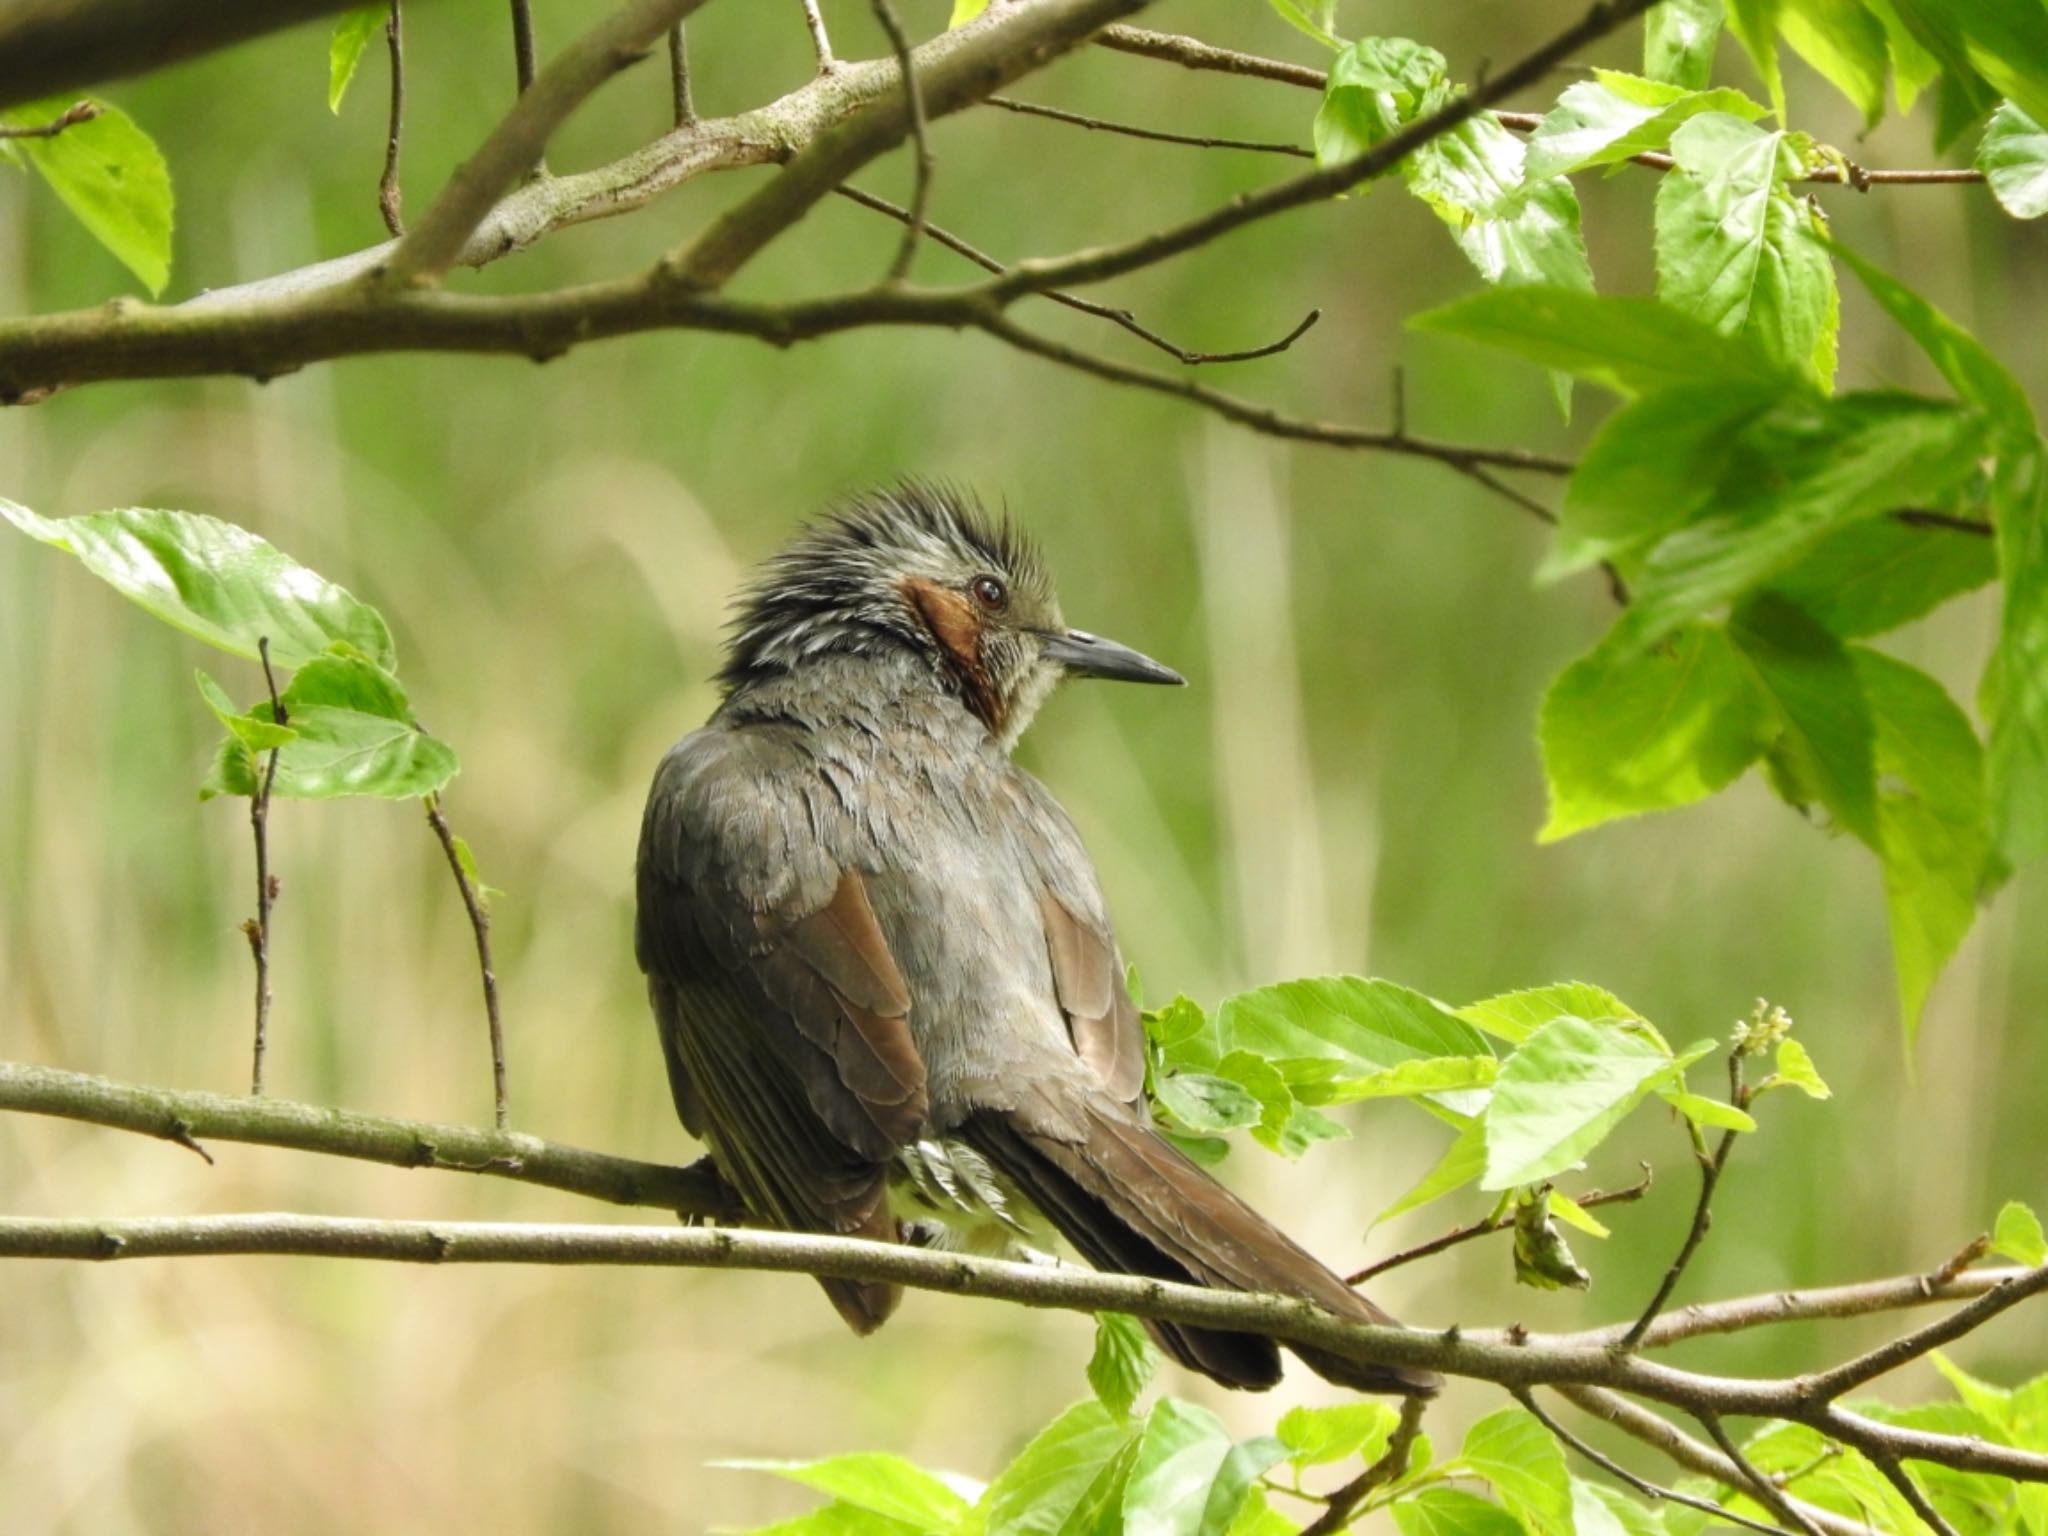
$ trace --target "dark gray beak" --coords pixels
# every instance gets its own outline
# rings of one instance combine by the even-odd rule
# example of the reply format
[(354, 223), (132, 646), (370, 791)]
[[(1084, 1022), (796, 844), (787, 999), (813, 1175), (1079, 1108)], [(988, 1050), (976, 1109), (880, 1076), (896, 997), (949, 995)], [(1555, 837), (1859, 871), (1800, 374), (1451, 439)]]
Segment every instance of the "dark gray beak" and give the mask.
[(1041, 656), (1061, 664), (1070, 675), (1155, 684), (1185, 685), (1185, 679), (1176, 672), (1133, 649), (1080, 630), (1047, 634), (1042, 649)]

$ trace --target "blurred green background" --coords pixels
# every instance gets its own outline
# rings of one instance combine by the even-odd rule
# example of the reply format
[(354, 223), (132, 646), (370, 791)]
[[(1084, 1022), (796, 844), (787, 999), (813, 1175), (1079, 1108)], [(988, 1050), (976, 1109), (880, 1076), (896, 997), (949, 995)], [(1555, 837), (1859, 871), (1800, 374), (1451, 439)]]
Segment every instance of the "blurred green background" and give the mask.
[[(416, 705), (465, 757), (448, 809), (494, 884), (516, 1124), (541, 1135), (655, 1160), (695, 1156), (673, 1118), (631, 951), (629, 877), (642, 793), (661, 750), (708, 713), (723, 605), (743, 570), (836, 493), (913, 471), (973, 485), (1043, 537), (1072, 620), (1141, 646), (1189, 674), (1187, 692), (1076, 687), (1047, 707), (1022, 754), (1072, 811), (1098, 860), (1128, 954), (1155, 1000), (1322, 972), (1378, 973), (1452, 1001), (1570, 976), (1607, 984), (1680, 1039), (1725, 1029), (1761, 993), (1793, 1011), (1837, 1101), (1774, 1103), (1737, 1160), (1687, 1298), (1931, 1266), (1984, 1226), (2003, 1197), (2047, 1198), (2048, 882), (2038, 870), (2002, 895), (1935, 993), (1915, 1059), (1900, 1048), (1878, 870), (1864, 851), (1814, 833), (1752, 782), (1699, 809), (1537, 848), (1543, 794), (1532, 728), (1543, 685), (1610, 617), (1597, 580), (1535, 589), (1543, 532), (1528, 516), (1426, 463), (1267, 443), (1177, 404), (1101, 385), (971, 337), (875, 332), (792, 349), (682, 334), (607, 343), (550, 364), (412, 356), (320, 367), (260, 388), (238, 380), (94, 386), (0, 415), (0, 491), (52, 516), (140, 503), (208, 512), (248, 525), (390, 614)], [(51, 1532), (695, 1529), (767, 1520), (806, 1502), (791, 1489), (708, 1461), (881, 1447), (982, 1476), (1083, 1386), (1087, 1320), (917, 1295), (878, 1338), (857, 1343), (803, 1279), (661, 1272), (474, 1270), (251, 1260), (9, 1269), (0, 1299), (0, 1530)], [(51, 551), (9, 534), (0, 555), (0, 1056), (225, 1091), (246, 1077), (251, 877), (243, 807), (194, 799), (216, 730), (189, 681), (204, 655)], [(1570, 452), (1606, 407), (1589, 389), (1567, 429), (1537, 371), (1401, 330), (1402, 317), (1475, 285), (1433, 216), (1391, 188), (1265, 224), (1114, 291), (1189, 347), (1256, 346), (1320, 305), (1323, 323), (1283, 357), (1204, 372), (1205, 381), (1328, 419), (1385, 421), (1400, 367), (1415, 431)], [(487, 1121), (490, 1088), (469, 938), (438, 850), (410, 805), (279, 805), (274, 1093), (368, 1110)], [(373, 243), (386, 77), (375, 45), (339, 118), (325, 109), (326, 29), (314, 26), (110, 90), (167, 152), (181, 201), (173, 298)], [(219, 1147), (220, 1165), (113, 1131), (0, 1120), (0, 1199), (18, 1213), (110, 1214), (267, 1210), (604, 1220), (618, 1214), (506, 1184)], [(1291, 171), (1277, 159), (1140, 144), (983, 110), (938, 126), (934, 218), (1004, 257), (1136, 233)], [(2048, 231), (2009, 223), (1980, 188), (1823, 192), (1839, 233), (1983, 335), (2047, 405)], [(1377, 1294), (1410, 1321), (1559, 1325), (1631, 1314), (1674, 1245), (1692, 1194), (1679, 1132), (1646, 1111), (1585, 1176), (1611, 1185), (1656, 1160), (1652, 1200), (1617, 1211), (1590, 1298), (1515, 1292), (1498, 1243), (1388, 1277)], [(1397, 1104), (1349, 1111), (1357, 1136), (1292, 1169), (1247, 1145), (1226, 1173), (1339, 1266), (1481, 1214), (1476, 1194), (1364, 1234), (1369, 1216), (1440, 1154), (1443, 1129)], [(406, 187), (415, 213), (507, 101), (511, 63), (500, 4), (443, 0), (410, 13)], [(1305, 142), (1313, 96), (1092, 51), (1056, 65), (1017, 94), (1162, 127)], [(9, 314), (90, 304), (133, 287), (37, 183), (0, 173), (0, 303)], [(523, 290), (635, 270), (767, 173), (707, 179), (631, 218), (571, 230), (458, 286)], [(723, 0), (690, 25), (699, 107), (709, 115), (765, 101), (809, 76), (809, 50), (795, 0)], [(1465, 78), (1556, 31), (1578, 4), (1348, 2), (1344, 27), (1430, 41)], [(829, 199), (744, 276), (760, 296), (843, 289), (884, 270), (896, 227)], [(610, 86), (554, 143), (558, 169), (609, 159), (666, 128), (667, 80), (654, 62)], [(1649, 173), (1581, 183), (1602, 288), (1649, 290)], [(1873, 165), (1931, 164), (1924, 117), (1858, 139), (1848, 107), (1792, 64), (1794, 120)], [(1315, 49), (1254, 0), (1166, 0), (1145, 23), (1306, 60)], [(1981, 599), (1956, 605), (1891, 642), (1968, 697), (1994, 622)], [(1847, 286), (1842, 378), (1934, 387), (1917, 355)], [(1694, 1359), (1778, 1370), (1875, 1340), (1880, 1322), (1696, 1346)], [(1247, 1432), (1330, 1390), (1298, 1370), (1267, 1400), (1171, 1381)], [(2039, 1369), (2048, 1326), (2016, 1316), (1961, 1356), (1990, 1375)], [(1147, 365), (1174, 366), (1097, 322), (1038, 305), (1033, 325)], [(842, 54), (882, 52), (865, 0), (826, 0)], [(591, 10), (539, 0), (542, 51), (568, 40)], [(944, 24), (945, 0), (898, 0), (919, 33)], [(919, 276), (953, 282), (970, 269), (927, 247)], [(901, 155), (857, 180), (901, 197)], [(1452, 1394), (1445, 1425), (1494, 1405), (1473, 1389)], [(1632, 65), (1639, 28), (1588, 61)]]

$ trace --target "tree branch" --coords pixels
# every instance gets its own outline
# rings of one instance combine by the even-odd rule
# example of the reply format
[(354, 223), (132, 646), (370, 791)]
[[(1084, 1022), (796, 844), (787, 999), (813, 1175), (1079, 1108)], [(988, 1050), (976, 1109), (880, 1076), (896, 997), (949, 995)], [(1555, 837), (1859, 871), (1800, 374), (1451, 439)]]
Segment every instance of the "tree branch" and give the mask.
[(465, 865), (464, 846), (454, 835), (442, 807), (439, 792), (424, 797), (427, 819), (442, 849), (459, 891), (472, 932), (480, 970), (492, 1064), (495, 1125), (502, 1131), (510, 1125), (505, 1044), (491, 944), (491, 921), (484, 893), (478, 889)]
[(602, 84), (643, 55), (667, 30), (695, 10), (704, 0), (629, 0), (628, 4), (583, 35), (544, 69), (470, 159), (457, 169), (416, 226), (392, 250), (384, 266), (384, 280), (395, 286), (430, 283), (459, 261), (469, 241), (507, 191), (539, 161), (555, 128)]
[(1430, 1399), (1411, 1396), (1404, 1400), (1396, 1426), (1383, 1453), (1357, 1477), (1331, 1494), (1323, 1512), (1301, 1532), (1299, 1536), (1330, 1536), (1346, 1527), (1353, 1512), (1375, 1489), (1398, 1479), (1406, 1472)]
[(196, 1149), (196, 1138), (277, 1147), (408, 1168), (427, 1168), (484, 1174), (560, 1190), (613, 1204), (666, 1209), (691, 1218), (729, 1221), (739, 1218), (737, 1199), (706, 1162), (686, 1169), (642, 1162), (547, 1142), (530, 1135), (321, 1108), (291, 1101), (171, 1090), (34, 1065), (0, 1062), (0, 1110), (61, 1118), (144, 1135)]
[(891, 46), (901, 78), (902, 92), (913, 150), (914, 182), (912, 197), (904, 223), (904, 233), (888, 275), (889, 282), (902, 283), (908, 278), (925, 225), (930, 198), (933, 158), (928, 139), (924, 98), (911, 45), (890, 0), (872, 0), (875, 15)]
[(1817, 1527), (1775, 1482), (1752, 1464), (1727, 1432), (1718, 1415), (1708, 1412), (1699, 1415), (1700, 1422), (1721, 1452), (1741, 1475), (1739, 1490), (1747, 1492), (1786, 1524), (1794, 1526), (1806, 1536), (1822, 1536)]
[(391, 0), (385, 28), (390, 75), (389, 106), (386, 155), (379, 186), (379, 210), (388, 231), (395, 237), (403, 235), (402, 196), (399, 178), (404, 106), (403, 26), (400, 0)]
[(1294, 144), (1196, 136), (1140, 127), (1001, 96), (990, 95), (984, 104), (1017, 114), (1038, 117), (1088, 130), (1189, 147), (1250, 151), (1313, 159), (1313, 150)]
[(81, 123), (90, 121), (101, 115), (102, 106), (90, 101), (78, 101), (49, 121), (33, 126), (16, 126), (0, 123), (0, 139), (15, 140), (54, 138), (68, 129)]
[[(1437, 1237), (1374, 1262), (1345, 1277), (1346, 1285), (1356, 1286), (1392, 1269), (1436, 1254), (1476, 1238), (1512, 1228), (1516, 1217), (1511, 1213), (1500, 1217), (1490, 1217), (1456, 1228)], [(1594, 1190), (1576, 1198), (1575, 1203), (1583, 1209), (1609, 1204), (1633, 1202), (1643, 1197), (1650, 1190), (1653, 1175), (1649, 1164), (1643, 1163), (1643, 1177), (1636, 1184), (1611, 1191)]]
[(0, 108), (125, 76), (155, 71), (180, 60), (218, 50), (360, 4), (359, 0), (186, 0), (18, 0), (0, 9)]

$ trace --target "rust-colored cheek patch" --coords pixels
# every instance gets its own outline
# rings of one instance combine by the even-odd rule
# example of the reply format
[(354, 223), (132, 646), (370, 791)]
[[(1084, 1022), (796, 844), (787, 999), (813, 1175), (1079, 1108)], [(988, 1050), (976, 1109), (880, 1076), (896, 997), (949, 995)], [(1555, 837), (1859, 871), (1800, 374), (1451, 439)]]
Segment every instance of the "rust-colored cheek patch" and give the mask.
[(1002, 712), (999, 698), (981, 660), (981, 617), (968, 596), (917, 578), (904, 580), (901, 587), (904, 597), (949, 658), (963, 686), (969, 707), (993, 733), (999, 733)]

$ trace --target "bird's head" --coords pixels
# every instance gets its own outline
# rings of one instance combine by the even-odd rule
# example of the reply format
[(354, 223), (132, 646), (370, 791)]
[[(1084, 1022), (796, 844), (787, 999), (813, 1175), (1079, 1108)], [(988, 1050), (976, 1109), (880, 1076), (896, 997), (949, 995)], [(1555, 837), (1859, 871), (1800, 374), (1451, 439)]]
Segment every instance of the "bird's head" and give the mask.
[(721, 680), (731, 693), (772, 678), (790, 676), (831, 657), (914, 658), (1006, 747), (1014, 742), (1046, 695), (1065, 676), (1089, 676), (1141, 682), (1182, 684), (1179, 674), (1127, 647), (1066, 626), (1051, 579), (1034, 546), (1010, 522), (990, 520), (965, 494), (951, 488), (907, 481), (888, 491), (858, 496), (833, 509), (765, 563), (741, 599)]

